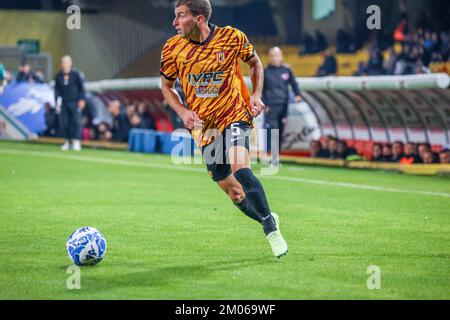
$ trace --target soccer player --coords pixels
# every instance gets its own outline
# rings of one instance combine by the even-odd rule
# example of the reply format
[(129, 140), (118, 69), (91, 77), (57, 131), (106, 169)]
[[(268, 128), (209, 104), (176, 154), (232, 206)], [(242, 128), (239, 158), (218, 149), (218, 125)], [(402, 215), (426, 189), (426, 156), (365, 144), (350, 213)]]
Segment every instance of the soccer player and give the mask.
[[(261, 99), (263, 84), (263, 69), (262, 64), (244, 33), (232, 27), (219, 27), (209, 23), (212, 10), (209, 0), (177, 0), (175, 4), (175, 16), (173, 24), (178, 34), (167, 41), (162, 52), (160, 70), (163, 96), (174, 111), (180, 116), (186, 128), (190, 130), (196, 143), (201, 147), (208, 171), (212, 178), (242, 212), (262, 225), (274, 255), (279, 258), (287, 253), (288, 247), (279, 229), (279, 217), (271, 212), (263, 187), (250, 168), (249, 135), (253, 118), (259, 115), (265, 107)], [(245, 85), (239, 66), (239, 58), (250, 66), (253, 91), (251, 96)], [(178, 94), (174, 88), (174, 82), (178, 77), (186, 98), (187, 109), (182, 103)]]

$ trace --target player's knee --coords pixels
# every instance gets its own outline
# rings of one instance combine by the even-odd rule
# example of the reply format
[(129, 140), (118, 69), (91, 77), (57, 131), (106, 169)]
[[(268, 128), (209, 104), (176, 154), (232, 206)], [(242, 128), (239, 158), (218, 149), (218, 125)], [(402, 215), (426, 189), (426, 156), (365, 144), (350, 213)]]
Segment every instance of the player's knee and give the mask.
[(242, 188), (234, 187), (230, 187), (228, 190), (228, 195), (230, 199), (234, 202), (239, 203), (245, 198), (245, 194)]
[(234, 174), (242, 169), (249, 168), (249, 166), (248, 165), (244, 163), (240, 164), (238, 163), (234, 163), (236, 164), (231, 164), (231, 169), (233, 173)]

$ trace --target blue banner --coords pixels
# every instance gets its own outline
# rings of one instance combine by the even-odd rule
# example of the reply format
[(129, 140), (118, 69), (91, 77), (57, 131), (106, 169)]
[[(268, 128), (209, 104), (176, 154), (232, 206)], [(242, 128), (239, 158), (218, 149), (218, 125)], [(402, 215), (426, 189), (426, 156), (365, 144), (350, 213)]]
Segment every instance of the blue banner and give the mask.
[(52, 87), (46, 84), (24, 83), (14, 83), (5, 87), (3, 94), (0, 97), (0, 106), (7, 110), (8, 113), (13, 116), (26, 126), (30, 131), (37, 134), (41, 133), (46, 129), (45, 116), (45, 104), (47, 103), (53, 106), (54, 104), (54, 92)]

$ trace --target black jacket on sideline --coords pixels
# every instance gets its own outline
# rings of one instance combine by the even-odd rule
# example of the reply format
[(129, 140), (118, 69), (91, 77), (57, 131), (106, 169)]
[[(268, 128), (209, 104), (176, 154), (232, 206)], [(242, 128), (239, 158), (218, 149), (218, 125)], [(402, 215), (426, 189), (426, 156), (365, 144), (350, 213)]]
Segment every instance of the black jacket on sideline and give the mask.
[(268, 106), (282, 104), (288, 104), (289, 100), (289, 85), (291, 85), (295, 95), (300, 95), (300, 91), (297, 83), (291, 69), (288, 66), (284, 65), (277, 67), (269, 65), (264, 71), (263, 102)]
[(62, 97), (63, 103), (79, 101), (80, 100), (85, 100), (85, 92), (83, 80), (78, 71), (73, 68), (69, 74), (69, 79), (67, 83), (64, 83), (64, 75), (61, 70), (55, 77), (55, 104), (59, 96)]

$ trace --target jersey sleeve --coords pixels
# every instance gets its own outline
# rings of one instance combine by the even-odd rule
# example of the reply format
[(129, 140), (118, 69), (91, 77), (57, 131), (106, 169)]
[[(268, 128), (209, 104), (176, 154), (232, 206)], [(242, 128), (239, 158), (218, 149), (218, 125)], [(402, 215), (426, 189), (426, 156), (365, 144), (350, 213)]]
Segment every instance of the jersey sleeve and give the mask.
[(161, 55), (160, 70), (160, 75), (161, 75), (168, 80), (175, 81), (178, 76), (178, 70), (174, 60), (172, 56), (172, 51), (168, 42), (167, 41), (163, 48)]
[(255, 51), (253, 46), (249, 41), (247, 37), (242, 31), (238, 30), (237, 31), (237, 43), (238, 57), (245, 62), (249, 61), (249, 60), (255, 56)]

